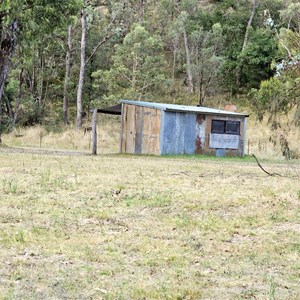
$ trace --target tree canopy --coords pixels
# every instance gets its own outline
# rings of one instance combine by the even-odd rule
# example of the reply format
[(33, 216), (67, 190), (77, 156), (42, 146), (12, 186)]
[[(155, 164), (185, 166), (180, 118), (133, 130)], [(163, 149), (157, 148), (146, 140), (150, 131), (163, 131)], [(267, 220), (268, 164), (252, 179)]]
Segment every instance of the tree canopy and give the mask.
[[(111, 0), (107, 1), (95, 0), (26, 0), (3, 0), (0, 5), (0, 120), (1, 132), (19, 125), (43, 124), (49, 127), (64, 123), (75, 123), (76, 116), (79, 73), (82, 77), (80, 117), (87, 117), (92, 106), (103, 106), (107, 104), (115, 104), (118, 99), (125, 98), (214, 106), (219, 99), (248, 98), (260, 118), (267, 112), (274, 116), (295, 109), (294, 122), (299, 122), (300, 7), (297, 0), (251, 0), (232, 1), (163, 0), (157, 1)], [(83, 10), (86, 18), (86, 31), (84, 33), (81, 21)], [(86, 44), (82, 48), (83, 38)]]

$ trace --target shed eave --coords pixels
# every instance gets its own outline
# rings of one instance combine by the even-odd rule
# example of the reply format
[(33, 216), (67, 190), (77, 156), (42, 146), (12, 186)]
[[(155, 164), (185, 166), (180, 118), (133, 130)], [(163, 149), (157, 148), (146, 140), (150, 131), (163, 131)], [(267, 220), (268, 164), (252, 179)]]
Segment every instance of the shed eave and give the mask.
[(97, 112), (100, 113), (115, 115), (121, 115), (122, 108), (122, 104), (118, 104), (116, 105), (115, 105), (103, 108), (99, 108), (98, 107)]
[(227, 111), (221, 111), (223, 110), (217, 111), (219, 110), (211, 111), (206, 111), (194, 110), (190, 110), (170, 109), (166, 108), (165, 111), (168, 112), (177, 112), (188, 113), (192, 113), (208, 115), (225, 116), (243, 117), (249, 117), (249, 115), (247, 114), (236, 113)]
[(249, 117), (249, 115), (240, 113), (232, 112), (211, 108), (206, 107), (190, 106), (171, 104), (162, 103), (150, 102), (137, 101), (129, 100), (123, 100), (123, 99), (119, 101), (121, 103), (139, 106), (156, 109), (168, 112), (172, 112), (193, 113), (197, 114), (216, 115), (222, 116), (243, 117)]

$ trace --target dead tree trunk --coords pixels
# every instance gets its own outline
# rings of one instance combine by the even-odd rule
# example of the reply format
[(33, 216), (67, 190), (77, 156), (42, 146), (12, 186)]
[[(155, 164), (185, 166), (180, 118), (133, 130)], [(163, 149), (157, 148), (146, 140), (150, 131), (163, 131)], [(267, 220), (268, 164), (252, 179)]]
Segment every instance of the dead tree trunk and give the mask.
[(77, 111), (76, 126), (78, 129), (82, 127), (82, 121), (83, 103), (82, 105), (83, 97), (83, 89), (85, 72), (85, 68), (86, 64), (85, 58), (86, 52), (85, 54), (86, 48), (86, 36), (87, 26), (86, 15), (86, 11), (83, 9), (81, 12), (81, 24), (82, 28), (81, 39), (81, 59), (80, 70), (78, 86), (77, 93)]

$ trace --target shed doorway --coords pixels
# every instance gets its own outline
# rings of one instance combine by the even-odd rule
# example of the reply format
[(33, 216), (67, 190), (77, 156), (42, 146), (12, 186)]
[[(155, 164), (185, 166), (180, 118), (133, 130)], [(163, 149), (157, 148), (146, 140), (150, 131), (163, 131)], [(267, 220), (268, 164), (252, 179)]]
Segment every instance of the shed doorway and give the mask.
[(121, 104), (110, 106), (111, 107), (101, 108), (97, 109), (97, 154), (108, 154), (119, 153), (120, 145), (120, 133), (121, 111)]

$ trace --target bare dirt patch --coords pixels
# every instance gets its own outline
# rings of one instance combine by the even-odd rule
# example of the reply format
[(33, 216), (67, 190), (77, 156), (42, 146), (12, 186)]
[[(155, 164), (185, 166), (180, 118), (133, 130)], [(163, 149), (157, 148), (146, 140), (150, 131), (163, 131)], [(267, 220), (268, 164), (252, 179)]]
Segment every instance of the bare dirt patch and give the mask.
[(37, 148), (29, 147), (0, 147), (0, 152), (5, 153), (16, 153), (23, 154), (21, 153), (28, 154), (48, 155), (57, 156), (55, 155), (62, 156), (72, 156), (89, 155), (89, 154), (86, 150), (85, 152), (81, 151), (62, 150), (50, 149)]

